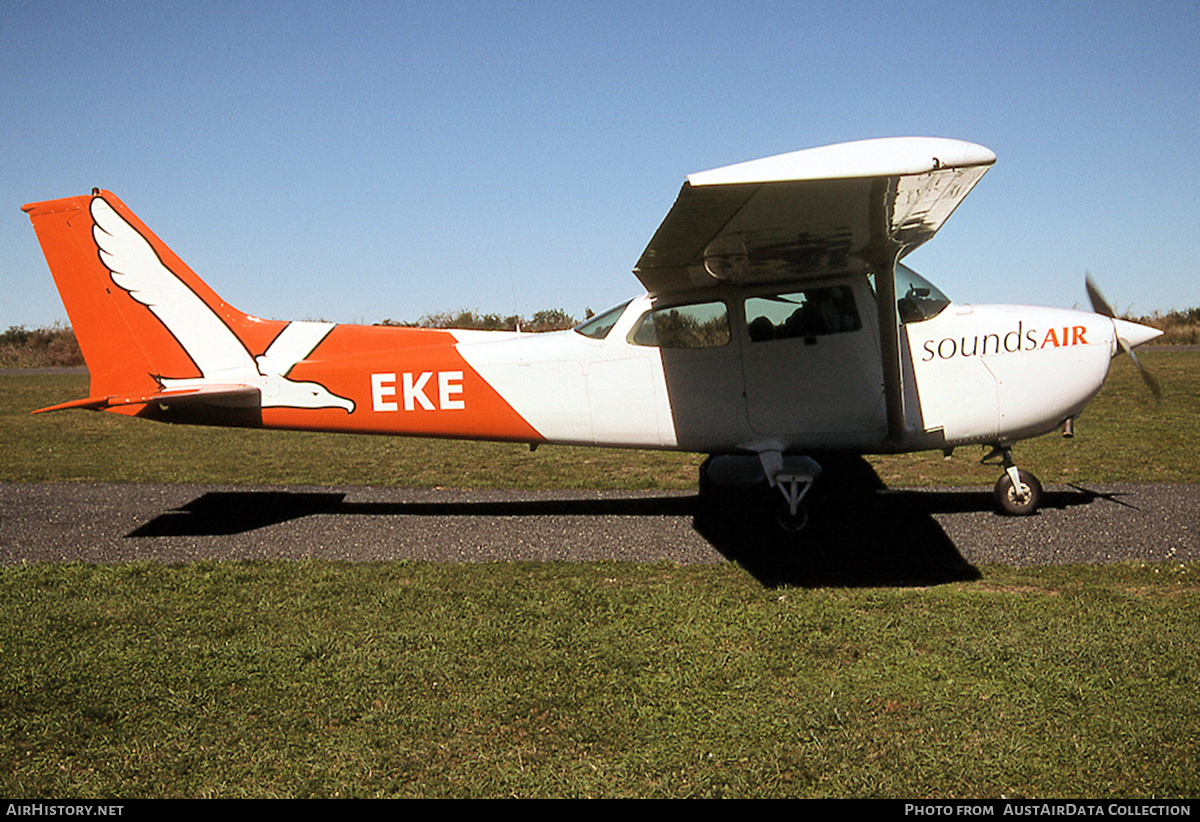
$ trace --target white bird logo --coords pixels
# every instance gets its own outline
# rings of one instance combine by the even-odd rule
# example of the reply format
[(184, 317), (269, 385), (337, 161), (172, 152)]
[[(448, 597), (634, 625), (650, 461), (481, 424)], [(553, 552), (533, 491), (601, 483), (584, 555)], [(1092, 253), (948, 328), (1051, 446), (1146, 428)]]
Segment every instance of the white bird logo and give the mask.
[(353, 413), (354, 401), (335, 395), (319, 383), (290, 380), (286, 375), (295, 365), (309, 355), (332, 330), (335, 324), (315, 322), (290, 322), (263, 353), (255, 358), (222, 319), (162, 262), (149, 242), (99, 195), (91, 200), (90, 212), (94, 222), (93, 235), (101, 261), (110, 272), (112, 281), (139, 303), (147, 307), (179, 343), (203, 375), (199, 378), (156, 378), (165, 390), (197, 388), (234, 384), (259, 388), (262, 407), (340, 408)]

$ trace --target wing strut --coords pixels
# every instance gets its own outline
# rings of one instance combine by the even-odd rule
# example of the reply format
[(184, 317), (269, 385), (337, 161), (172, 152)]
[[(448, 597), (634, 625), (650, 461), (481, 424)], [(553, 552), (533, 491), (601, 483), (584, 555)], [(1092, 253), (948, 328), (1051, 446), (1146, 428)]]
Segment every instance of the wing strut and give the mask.
[(868, 219), (870, 241), (863, 250), (862, 257), (874, 271), (884, 390), (889, 442), (899, 442), (905, 437), (905, 420), (902, 389), (902, 377), (895, 277), (896, 265), (908, 248), (896, 238), (894, 228), (897, 180), (882, 178), (873, 182)]
[(888, 265), (877, 267), (875, 279), (885, 401), (889, 442), (900, 442), (906, 434), (904, 406), (902, 391), (902, 376), (895, 281), (895, 258)]

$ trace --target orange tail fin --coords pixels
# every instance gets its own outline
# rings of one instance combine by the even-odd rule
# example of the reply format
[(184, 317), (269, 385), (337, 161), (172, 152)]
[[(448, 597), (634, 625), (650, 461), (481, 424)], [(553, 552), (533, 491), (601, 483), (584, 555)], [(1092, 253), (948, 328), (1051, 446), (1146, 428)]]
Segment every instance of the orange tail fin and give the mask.
[(287, 323), (262, 321), (239, 312), (221, 299), (112, 193), (93, 190), (94, 194), (26, 205), (22, 209), (29, 214), (91, 374), (90, 398), (77, 407), (103, 407), (105, 398), (151, 396), (173, 385), (240, 385), (252, 382), (257, 373), (250, 350), (261, 350)]

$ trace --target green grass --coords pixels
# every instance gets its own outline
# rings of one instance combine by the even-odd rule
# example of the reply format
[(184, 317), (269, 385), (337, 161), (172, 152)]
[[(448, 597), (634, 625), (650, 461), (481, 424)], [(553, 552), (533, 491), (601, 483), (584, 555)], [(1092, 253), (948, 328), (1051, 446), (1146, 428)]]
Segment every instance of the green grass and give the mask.
[(545, 797), (1191, 797), (1200, 791), (1197, 687), (1200, 683), (1200, 568), (1181, 566), (988, 570), (981, 581), (918, 589), (764, 590), (734, 565), (678, 567), (613, 564), (442, 565), (303, 563), (86, 566), (38, 565), (0, 573), (0, 794), (27, 798), (204, 796)]
[[(78, 411), (29, 416), (30, 410), (87, 395), (87, 376), (0, 375), (0, 480), (31, 482), (67, 480), (255, 484), (448, 486), (532, 489), (589, 488), (613, 490), (695, 488), (701, 455), (545, 446), (532, 453), (523, 445), (348, 435), (170, 426), (109, 414)], [(1080, 420), (1073, 440), (1050, 435), (1017, 446), (1015, 458), (1046, 482), (1197, 482), (1200, 433), (1200, 352), (1153, 349), (1141, 356), (1164, 385), (1164, 399), (1152, 400), (1126, 357), (1118, 358), (1108, 382)], [(878, 457), (871, 460), (884, 482), (896, 487), (990, 485), (1000, 473), (994, 466), (978, 466), (981, 449), (961, 448), (949, 463), (938, 453)]]

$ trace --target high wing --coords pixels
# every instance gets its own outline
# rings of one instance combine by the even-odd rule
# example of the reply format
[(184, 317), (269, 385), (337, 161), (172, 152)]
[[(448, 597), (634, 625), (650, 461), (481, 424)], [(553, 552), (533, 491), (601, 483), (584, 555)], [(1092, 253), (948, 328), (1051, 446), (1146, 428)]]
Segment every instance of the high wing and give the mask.
[(689, 175), (676, 201), (637, 263), (635, 274), (652, 294), (733, 282), (739, 284), (802, 280), (830, 274), (893, 268), (895, 262), (932, 237), (997, 158), (989, 149), (969, 142), (937, 138), (908, 137), (867, 140), (793, 152)]

